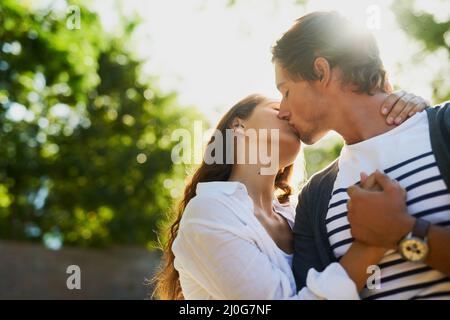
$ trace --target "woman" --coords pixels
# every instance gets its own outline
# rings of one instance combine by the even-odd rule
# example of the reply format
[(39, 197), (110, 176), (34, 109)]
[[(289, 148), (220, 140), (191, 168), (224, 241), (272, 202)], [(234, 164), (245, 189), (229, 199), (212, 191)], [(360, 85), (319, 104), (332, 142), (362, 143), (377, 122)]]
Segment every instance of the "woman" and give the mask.
[[(293, 189), (288, 185), (294, 162), (300, 149), (300, 138), (287, 122), (278, 118), (279, 103), (258, 95), (251, 95), (238, 103), (227, 112), (217, 126), (223, 140), (223, 163), (201, 164), (187, 185), (178, 210), (178, 215), (171, 226), (167, 245), (164, 250), (164, 266), (156, 277), (156, 295), (162, 299), (351, 299), (358, 299), (358, 289), (365, 284), (367, 266), (378, 263), (385, 252), (384, 248), (366, 247), (356, 241), (339, 263), (333, 263), (320, 273), (312, 269), (308, 272), (307, 287), (297, 292), (291, 268), (293, 249), (293, 228), (295, 211), (288, 201)], [(260, 174), (264, 166), (261, 162), (227, 164), (225, 160), (231, 151), (235, 156), (243, 153), (248, 157), (254, 143), (259, 151), (262, 142), (250, 141), (246, 132), (251, 129), (279, 129), (279, 172), (272, 175)], [(227, 141), (226, 129), (234, 131), (233, 141)], [(272, 144), (269, 134), (266, 149)], [(417, 108), (423, 108), (422, 102)], [(214, 142), (213, 137), (209, 144)]]

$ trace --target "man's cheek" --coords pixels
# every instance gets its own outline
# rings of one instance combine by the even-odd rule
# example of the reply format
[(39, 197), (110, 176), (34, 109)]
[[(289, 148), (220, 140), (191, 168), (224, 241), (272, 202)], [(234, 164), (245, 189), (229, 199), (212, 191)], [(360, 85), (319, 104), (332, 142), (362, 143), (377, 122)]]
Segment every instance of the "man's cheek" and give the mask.
[(291, 113), (296, 114), (301, 114), (303, 108), (302, 101), (296, 100), (294, 100), (290, 106), (291, 108)]

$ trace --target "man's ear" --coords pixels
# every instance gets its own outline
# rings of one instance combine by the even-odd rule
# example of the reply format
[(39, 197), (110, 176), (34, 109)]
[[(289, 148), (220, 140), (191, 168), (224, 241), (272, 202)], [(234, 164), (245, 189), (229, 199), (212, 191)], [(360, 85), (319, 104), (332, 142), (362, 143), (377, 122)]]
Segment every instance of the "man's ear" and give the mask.
[(390, 93), (389, 94), (393, 92), (393, 87), (390, 82), (388, 77), (386, 74), (384, 85), (384, 91), (385, 89), (386, 93)]
[(322, 57), (319, 57), (315, 59), (314, 64), (314, 70), (316, 74), (319, 79), (319, 83), (323, 86), (327, 86), (330, 83), (331, 79), (331, 68), (329, 63), (326, 59)]

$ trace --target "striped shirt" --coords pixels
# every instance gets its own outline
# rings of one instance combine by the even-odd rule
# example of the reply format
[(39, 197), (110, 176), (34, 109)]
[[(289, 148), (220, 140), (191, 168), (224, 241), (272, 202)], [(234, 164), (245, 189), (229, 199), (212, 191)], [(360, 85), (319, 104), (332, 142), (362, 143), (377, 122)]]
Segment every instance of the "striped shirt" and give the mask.
[[(450, 227), (450, 193), (443, 180), (431, 147), (426, 113), (422, 112), (409, 119), (401, 125), (387, 132), (356, 144), (343, 146), (339, 160), (339, 171), (333, 189), (326, 220), (326, 226), (331, 247), (338, 260), (347, 252), (353, 241), (347, 216), (347, 205), (348, 196), (346, 189), (351, 185), (358, 183), (360, 172), (371, 173), (377, 169), (384, 171), (390, 178), (398, 181), (407, 191), (407, 204), (408, 212), (414, 216), (425, 219), (436, 225)], [(392, 250), (386, 253), (379, 265), (381, 272), (381, 288), (375, 289), (364, 289), (361, 296), (366, 299), (450, 299), (450, 278), (444, 274), (431, 268), (423, 263), (415, 263), (404, 260), (397, 251)]]

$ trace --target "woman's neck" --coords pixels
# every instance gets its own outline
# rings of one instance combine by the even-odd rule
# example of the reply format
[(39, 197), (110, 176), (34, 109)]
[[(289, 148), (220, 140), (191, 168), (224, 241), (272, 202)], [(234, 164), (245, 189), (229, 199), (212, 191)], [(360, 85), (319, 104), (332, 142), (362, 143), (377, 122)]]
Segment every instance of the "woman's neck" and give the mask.
[(260, 172), (261, 165), (235, 165), (228, 181), (237, 181), (242, 183), (246, 186), (249, 196), (253, 200), (255, 207), (262, 209), (265, 213), (272, 214), (272, 204), (275, 188), (274, 186), (276, 175), (261, 175)]

